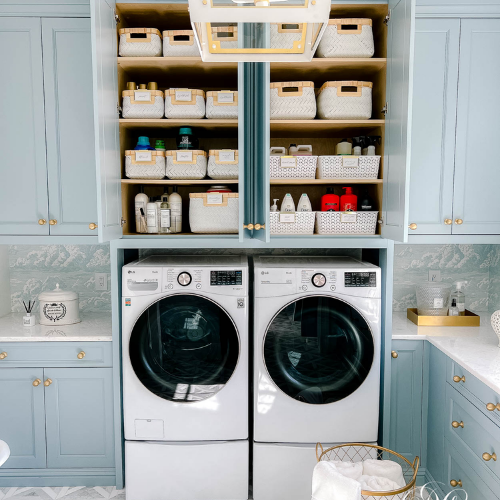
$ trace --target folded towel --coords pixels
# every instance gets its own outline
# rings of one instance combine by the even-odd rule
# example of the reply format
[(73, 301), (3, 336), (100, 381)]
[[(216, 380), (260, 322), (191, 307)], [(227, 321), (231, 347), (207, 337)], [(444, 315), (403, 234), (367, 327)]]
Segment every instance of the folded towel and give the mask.
[(359, 480), (363, 473), (363, 467), (362, 462), (356, 462), (330, 461), (330, 463), (333, 463), (336, 467), (339, 473), (349, 478)]
[(340, 473), (334, 463), (326, 461), (321, 461), (316, 464), (313, 472), (312, 487), (312, 500), (361, 500), (361, 486), (358, 481), (345, 476)]
[[(360, 484), (362, 490), (376, 492), (380, 492), (384, 491), (386, 492), (395, 490), (400, 489), (400, 486), (395, 482), (391, 480), (384, 477), (363, 475), (359, 479)], [(398, 500), (404, 498), (404, 493), (391, 497), (394, 500)], [(363, 497), (367, 500), (380, 500), (380, 497), (370, 496), (368, 497)]]
[(363, 474), (369, 476), (376, 476), (386, 478), (392, 480), (400, 487), (404, 487), (406, 484), (403, 474), (402, 467), (396, 462), (389, 460), (382, 460), (368, 459), (363, 462)]

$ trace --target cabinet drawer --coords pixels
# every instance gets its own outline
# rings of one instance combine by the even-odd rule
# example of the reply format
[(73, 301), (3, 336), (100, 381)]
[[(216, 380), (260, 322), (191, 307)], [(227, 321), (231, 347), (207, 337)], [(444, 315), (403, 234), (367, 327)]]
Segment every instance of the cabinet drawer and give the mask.
[[(487, 418), (473, 405), (465, 398), (451, 387), (447, 385), (446, 392), (446, 398), (448, 405), (448, 420), (445, 427), (446, 437), (450, 442), (465, 458), (470, 463), (476, 463), (480, 469), (487, 469), (500, 478), (500, 429)], [(498, 459), (491, 458), (487, 461), (488, 456), (483, 454), (488, 454)], [(451, 424), (455, 421), (455, 427)]]
[[(500, 404), (500, 395), (486, 385), (463, 368), (457, 363), (449, 358), (447, 358), (447, 382), (468, 399), (484, 413), (490, 419), (500, 426), (500, 410), (496, 409), (496, 404)], [(488, 406), (495, 409), (488, 410)]]
[(84, 367), (103, 367), (112, 365), (112, 342), (49, 342), (31, 342), (27, 343), (17, 342), (4, 343), (0, 342), (0, 353), (7, 353), (6, 357), (0, 360), (0, 368), (4, 366), (29, 367), (71, 367), (75, 366)]

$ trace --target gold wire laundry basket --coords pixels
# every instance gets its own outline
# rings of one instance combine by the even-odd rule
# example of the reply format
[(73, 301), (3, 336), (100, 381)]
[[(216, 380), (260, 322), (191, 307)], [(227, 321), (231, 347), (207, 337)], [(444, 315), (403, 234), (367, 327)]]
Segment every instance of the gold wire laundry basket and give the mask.
[(320, 442), (316, 444), (316, 453), (317, 461), (331, 461), (336, 460), (346, 462), (357, 462), (369, 459), (391, 460), (401, 465), (404, 477), (407, 484), (401, 489), (384, 492), (374, 492), (362, 490), (361, 495), (364, 500), (372, 500), (374, 496), (376, 500), (415, 500), (415, 489), (416, 481), (419, 464), (419, 457), (417, 456), (412, 463), (401, 455), (391, 450), (379, 446), (360, 443), (350, 443), (331, 447), (324, 450)]

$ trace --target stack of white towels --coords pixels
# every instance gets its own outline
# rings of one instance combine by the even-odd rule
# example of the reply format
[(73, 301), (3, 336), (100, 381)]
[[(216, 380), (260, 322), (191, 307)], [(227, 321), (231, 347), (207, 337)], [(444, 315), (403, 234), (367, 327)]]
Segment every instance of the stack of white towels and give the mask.
[[(361, 462), (321, 461), (317, 463), (313, 472), (312, 491), (312, 500), (361, 500), (361, 490), (376, 492), (399, 490), (406, 485), (401, 466), (396, 461), (368, 459)], [(405, 493), (394, 496), (394, 499), (404, 498)], [(369, 496), (368, 500), (376, 500), (380, 498)]]

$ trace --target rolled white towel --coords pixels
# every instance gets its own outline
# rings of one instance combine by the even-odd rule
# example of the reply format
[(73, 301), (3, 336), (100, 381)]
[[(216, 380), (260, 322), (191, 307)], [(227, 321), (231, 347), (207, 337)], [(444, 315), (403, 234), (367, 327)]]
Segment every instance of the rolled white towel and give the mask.
[(358, 481), (345, 476), (339, 472), (334, 463), (326, 461), (319, 461), (316, 465), (313, 472), (312, 485), (312, 500), (331, 500), (335, 499), (344, 500), (361, 500), (361, 486)]
[(394, 481), (400, 488), (406, 485), (401, 465), (396, 462), (389, 460), (382, 460), (368, 459), (363, 462), (363, 475), (383, 477)]
[[(389, 479), (384, 477), (376, 476), (362, 475), (359, 479), (360, 484), (362, 490), (376, 492), (388, 491), (392, 491), (400, 489), (400, 486), (395, 482)], [(398, 500), (404, 498), (405, 493), (398, 495), (394, 496), (394, 500)], [(380, 497), (370, 496), (365, 498), (365, 500), (379, 500)]]
[(336, 467), (339, 473), (343, 475), (352, 479), (359, 480), (363, 473), (363, 467), (362, 462), (346, 462), (340, 461), (334, 460), (336, 461), (330, 461), (330, 463), (333, 463)]

